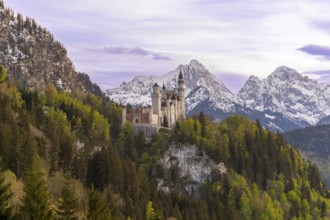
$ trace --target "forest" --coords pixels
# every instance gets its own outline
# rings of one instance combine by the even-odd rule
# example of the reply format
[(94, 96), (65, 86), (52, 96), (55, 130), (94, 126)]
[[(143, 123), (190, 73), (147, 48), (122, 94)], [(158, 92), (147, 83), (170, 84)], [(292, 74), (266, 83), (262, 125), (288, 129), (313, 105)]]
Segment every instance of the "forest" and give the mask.
[[(130, 124), (121, 124), (121, 106), (103, 97), (99, 97), (93, 94), (76, 91), (69, 93), (58, 90), (54, 85), (50, 84), (43, 90), (31, 90), (18, 86), (17, 82), (8, 78), (5, 67), (0, 65), (0, 150), (1, 162), (0, 185), (0, 219), (89, 219), (93, 220), (120, 219), (185, 219), (189, 220), (226, 219), (330, 219), (330, 195), (326, 186), (322, 181), (317, 166), (303, 159), (298, 150), (288, 144), (281, 135), (262, 128), (258, 121), (254, 122), (242, 116), (232, 116), (219, 123), (212, 122), (202, 112), (194, 117), (178, 122), (172, 130), (162, 130), (147, 143), (143, 133), (135, 134)], [(188, 143), (198, 146), (199, 151), (206, 154), (216, 163), (223, 162), (227, 168), (226, 174), (212, 173), (212, 178), (204, 183), (194, 195), (180, 187), (167, 192), (158, 188), (155, 176), (162, 177), (163, 172), (157, 168), (157, 162), (167, 150), (170, 144)], [(174, 169), (167, 180), (178, 186), (182, 183), (179, 169)]]

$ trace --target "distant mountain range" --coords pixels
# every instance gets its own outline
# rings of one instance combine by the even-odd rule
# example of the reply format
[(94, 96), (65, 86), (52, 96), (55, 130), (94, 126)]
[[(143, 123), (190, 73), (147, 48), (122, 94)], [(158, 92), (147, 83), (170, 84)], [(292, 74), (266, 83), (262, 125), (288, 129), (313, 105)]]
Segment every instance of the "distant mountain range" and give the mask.
[(258, 119), (264, 127), (282, 132), (285, 131), (317, 124), (322, 119), (330, 114), (330, 85), (323, 84), (304, 76), (293, 69), (283, 66), (279, 67), (265, 79), (261, 80), (254, 76), (251, 76), (237, 95), (233, 94), (228, 88), (205, 68), (201, 63), (196, 60), (192, 60), (188, 65), (180, 65), (174, 70), (161, 76), (138, 76), (129, 82), (123, 82), (118, 88), (106, 90), (107, 95), (113, 100), (123, 104), (142, 105), (151, 105), (150, 94), (152, 90), (152, 84), (157, 83), (172, 88), (176, 87), (177, 77), (180, 71), (184, 74), (184, 78), (186, 83), (186, 112), (188, 116), (199, 113), (201, 111), (219, 121), (224, 119), (229, 115), (236, 114), (245, 115), (254, 120)]

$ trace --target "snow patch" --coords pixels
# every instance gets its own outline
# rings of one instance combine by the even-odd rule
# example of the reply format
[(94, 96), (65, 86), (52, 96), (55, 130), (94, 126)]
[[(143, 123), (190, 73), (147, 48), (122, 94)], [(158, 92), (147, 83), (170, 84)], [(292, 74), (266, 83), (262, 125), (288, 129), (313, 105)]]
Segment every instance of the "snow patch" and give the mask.
[(270, 116), (272, 115), (265, 114), (265, 117), (271, 119), (271, 120), (275, 120), (276, 118), (276, 116)]

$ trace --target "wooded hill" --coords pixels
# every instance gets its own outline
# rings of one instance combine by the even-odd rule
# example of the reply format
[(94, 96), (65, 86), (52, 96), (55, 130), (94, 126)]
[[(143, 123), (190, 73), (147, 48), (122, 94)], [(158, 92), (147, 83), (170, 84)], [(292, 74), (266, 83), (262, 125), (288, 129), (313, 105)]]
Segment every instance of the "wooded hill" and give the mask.
[[(0, 152), (3, 170), (0, 176), (0, 218), (5, 219), (75, 219), (164, 219), (172, 217), (179, 219), (311, 219), (328, 219), (330, 206), (329, 193), (321, 179), (317, 167), (303, 160), (298, 151), (288, 145), (281, 135), (262, 129), (259, 123), (255, 123), (244, 117), (233, 116), (218, 124), (208, 121), (202, 113), (195, 119), (190, 118), (177, 124), (171, 132), (161, 132), (147, 145), (143, 134), (134, 135), (130, 125), (121, 126), (121, 107), (117, 104), (100, 98), (90, 93), (77, 92), (67, 93), (59, 91), (50, 83), (45, 90), (33, 91), (19, 87), (15, 81), (8, 80), (5, 68), (1, 65), (0, 72)], [(214, 173), (210, 181), (206, 181), (198, 192), (198, 196), (192, 196), (183, 190), (174, 190), (167, 192), (157, 189), (157, 183), (154, 177), (157, 161), (172, 143), (185, 143), (196, 144), (201, 152), (204, 152), (217, 163), (222, 162), (227, 166), (227, 173), (223, 175)], [(170, 180), (179, 185), (182, 180), (178, 174), (179, 170), (173, 170)]]
[(330, 125), (319, 125), (317, 126), (313, 126), (302, 129), (298, 129), (286, 132), (283, 135), (288, 142), (293, 145), (297, 147), (302, 153), (304, 155), (312, 161), (312, 162), (317, 164), (320, 170), (322, 177), (327, 184), (329, 189), (330, 185), (330, 135), (329, 137), (330, 131)]

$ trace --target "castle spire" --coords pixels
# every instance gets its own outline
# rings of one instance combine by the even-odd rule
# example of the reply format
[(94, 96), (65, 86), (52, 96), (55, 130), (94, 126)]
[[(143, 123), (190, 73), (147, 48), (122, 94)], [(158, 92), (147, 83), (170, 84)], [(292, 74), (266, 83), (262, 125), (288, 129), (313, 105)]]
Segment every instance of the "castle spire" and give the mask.
[(181, 71), (180, 69), (179, 79), (178, 77), (179, 80), (183, 80), (183, 76)]

